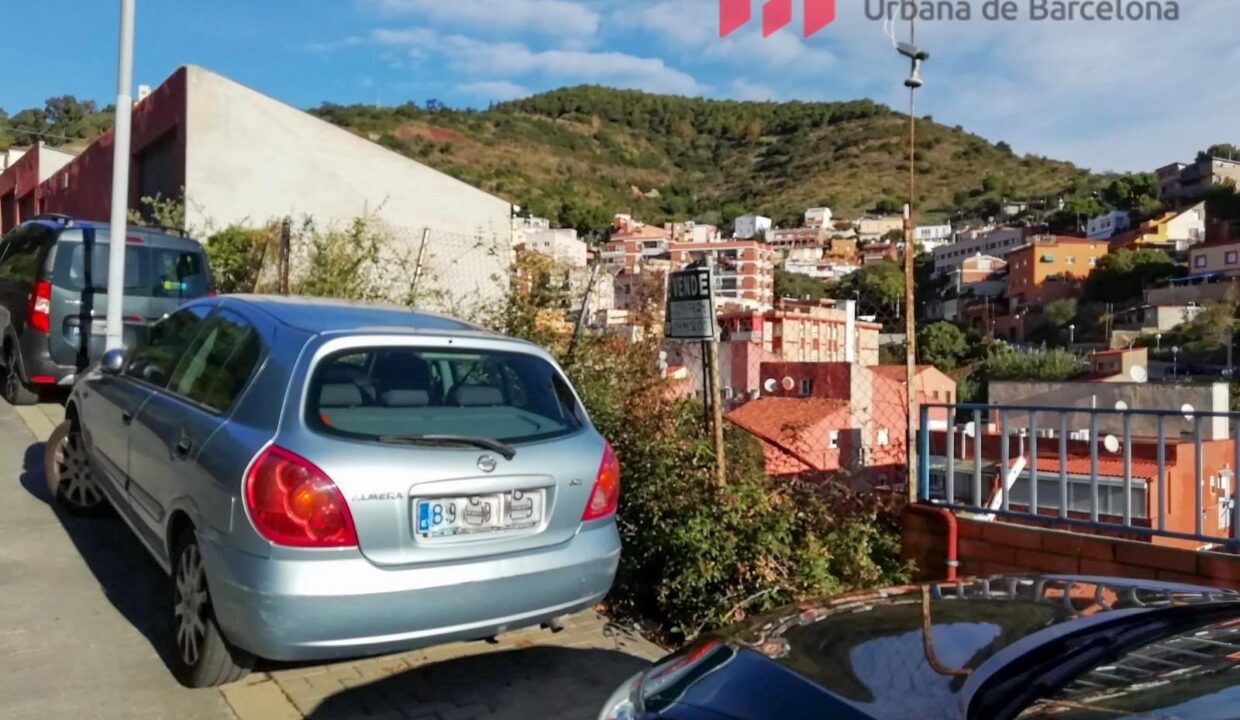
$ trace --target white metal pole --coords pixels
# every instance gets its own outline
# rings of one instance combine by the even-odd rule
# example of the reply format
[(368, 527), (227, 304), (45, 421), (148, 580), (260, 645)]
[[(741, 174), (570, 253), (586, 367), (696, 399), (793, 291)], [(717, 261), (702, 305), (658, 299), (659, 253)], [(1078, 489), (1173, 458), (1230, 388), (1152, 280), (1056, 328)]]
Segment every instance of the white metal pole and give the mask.
[(136, 0), (120, 0), (120, 23), (118, 65), (118, 83), (115, 116), (113, 166), (108, 273), (108, 284), (106, 322), (106, 349), (123, 348), (123, 310), (127, 224), (132, 99), (131, 95), (135, 4)]

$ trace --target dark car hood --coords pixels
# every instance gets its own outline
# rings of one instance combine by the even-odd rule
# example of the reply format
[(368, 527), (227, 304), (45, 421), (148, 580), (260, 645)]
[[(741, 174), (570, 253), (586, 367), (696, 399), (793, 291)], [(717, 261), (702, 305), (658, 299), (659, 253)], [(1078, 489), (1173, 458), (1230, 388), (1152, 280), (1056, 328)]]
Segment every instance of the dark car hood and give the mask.
[[(730, 652), (718, 668), (678, 692), (674, 704), (711, 708), (741, 720), (764, 718), (763, 705), (736, 704), (735, 698), (747, 694), (767, 695), (770, 688), (779, 687), (781, 695), (797, 697), (805, 714), (786, 707), (780, 717), (838, 717), (814, 711), (816, 701), (831, 707), (838, 701), (875, 719), (957, 719), (963, 717), (971, 696), (990, 675), (1034, 647), (1089, 626), (1176, 605), (1240, 601), (1239, 593), (1166, 583), (1055, 576), (1051, 577), (1008, 577), (903, 587), (852, 594), (800, 605), (754, 618), (709, 640)], [(721, 707), (719, 692), (730, 683), (732, 697)], [(771, 671), (755, 671), (755, 661), (760, 661)]]

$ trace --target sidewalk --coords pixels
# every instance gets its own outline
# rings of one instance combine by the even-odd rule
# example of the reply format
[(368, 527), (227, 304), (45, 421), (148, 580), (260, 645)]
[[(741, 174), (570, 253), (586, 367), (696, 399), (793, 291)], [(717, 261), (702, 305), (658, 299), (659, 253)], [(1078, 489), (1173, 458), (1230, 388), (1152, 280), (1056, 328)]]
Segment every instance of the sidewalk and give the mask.
[(417, 718), (425, 720), (536, 720), (566, 718), (593, 720), (606, 697), (625, 679), (665, 653), (657, 646), (610, 624), (592, 610), (573, 616), (560, 634), (530, 629), (502, 635), (496, 644), (460, 643), (382, 657), (324, 665), (266, 666), (243, 680), (218, 691), (181, 689), (160, 657), (169, 644), (167, 580), (118, 518), (83, 519), (55, 514), (48, 505), (42, 473), (42, 441), (63, 418), (63, 408), (49, 404), (15, 409), (0, 401), (0, 467), (10, 467), (12, 478), (0, 491), (0, 612), (6, 621), (0, 628), (0, 715), (4, 718), (175, 718), (179, 720), (278, 720), (352, 718)]
[(0, 715), (8, 720), (80, 718), (127, 720), (142, 718), (178, 720), (233, 720), (233, 714), (219, 692), (188, 693), (175, 681), (160, 655), (169, 617), (166, 585), (158, 568), (118, 518), (83, 519), (55, 514), (49, 504), (42, 473), (42, 443), (23, 420), (29, 419), (39, 431), (50, 430), (53, 421), (36, 407), (16, 410), (0, 400), (0, 467), (5, 476), (0, 486), (0, 652)]

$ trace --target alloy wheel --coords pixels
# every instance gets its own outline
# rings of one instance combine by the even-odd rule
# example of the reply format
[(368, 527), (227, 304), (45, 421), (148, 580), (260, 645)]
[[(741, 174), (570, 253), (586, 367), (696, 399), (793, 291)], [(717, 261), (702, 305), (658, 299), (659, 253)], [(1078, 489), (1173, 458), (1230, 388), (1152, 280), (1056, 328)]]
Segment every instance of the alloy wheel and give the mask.
[(196, 542), (185, 546), (181, 554), (176, 573), (174, 589), (174, 612), (176, 623), (176, 642), (182, 661), (191, 668), (199, 662), (207, 632), (207, 590), (200, 552)]
[(103, 501), (102, 495), (92, 476), (79, 431), (71, 430), (56, 449), (55, 461), (59, 482), (59, 490), (63, 497), (72, 504), (82, 508), (91, 508)]

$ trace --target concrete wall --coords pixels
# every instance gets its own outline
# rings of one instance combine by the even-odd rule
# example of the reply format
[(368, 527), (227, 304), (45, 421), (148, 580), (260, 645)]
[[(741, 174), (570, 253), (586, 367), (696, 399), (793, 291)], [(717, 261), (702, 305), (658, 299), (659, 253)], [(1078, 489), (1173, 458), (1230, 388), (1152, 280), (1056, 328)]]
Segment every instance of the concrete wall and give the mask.
[(422, 278), (436, 291), (426, 306), (464, 315), (506, 293), (511, 254), (511, 204), (351, 133), (206, 70), (187, 67), (189, 140), (186, 160), (185, 187), (190, 224), (263, 224), (274, 218), (312, 216), (319, 227), (343, 227), (358, 216), (377, 218), (392, 238), (389, 260), (403, 264), (406, 282), (420, 248), (424, 231), (428, 231)]
[[(1229, 412), (1229, 389), (1227, 384), (1115, 383), (992, 382), (989, 386), (990, 405), (1114, 409), (1117, 401), (1124, 401), (1130, 410), (1179, 410), (1185, 403), (1200, 411)], [(1195, 423), (1178, 414), (1164, 419), (1166, 438), (1192, 435)], [(1203, 419), (1202, 424), (1203, 439), (1223, 440), (1229, 437), (1226, 417)], [(1097, 421), (1099, 435), (1112, 434), (1121, 439), (1123, 432), (1122, 417), (1118, 414), (1098, 414)], [(1151, 437), (1158, 433), (1155, 416), (1132, 415), (1131, 426), (1133, 435)], [(1089, 427), (1089, 413), (1069, 414), (1069, 432), (1080, 431)], [(1038, 427), (1058, 429), (1060, 421), (1059, 413), (1038, 413)], [(1028, 412), (1012, 412), (1007, 419), (1012, 428), (1027, 426)]]

